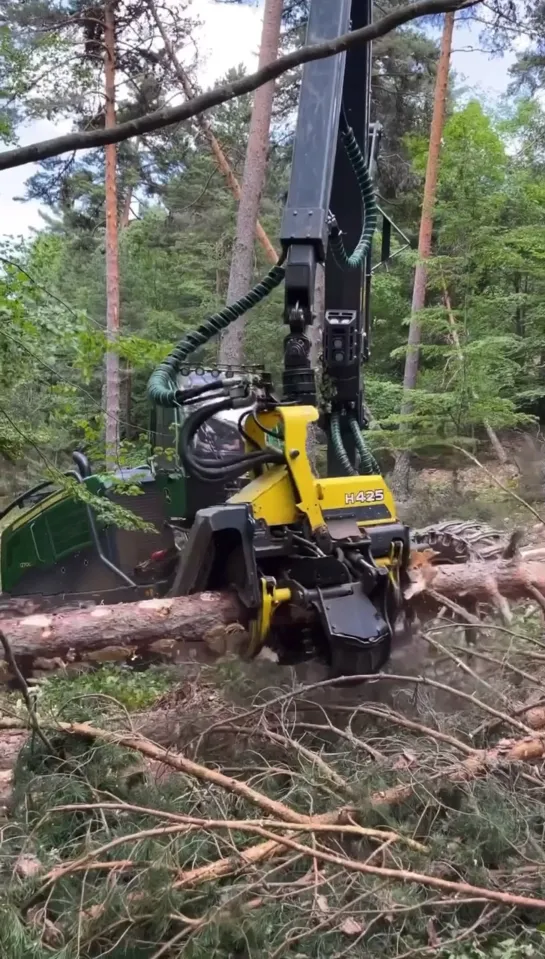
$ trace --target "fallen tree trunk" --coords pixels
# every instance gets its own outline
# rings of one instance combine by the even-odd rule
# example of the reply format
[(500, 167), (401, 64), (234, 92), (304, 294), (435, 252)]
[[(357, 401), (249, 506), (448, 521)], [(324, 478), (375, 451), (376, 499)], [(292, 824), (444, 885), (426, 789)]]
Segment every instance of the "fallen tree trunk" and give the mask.
[[(78, 609), (60, 608), (53, 612), (2, 620), (1, 627), (15, 658), (24, 665), (44, 666), (43, 659), (58, 659), (57, 665), (83, 660), (90, 662), (104, 660), (99, 651), (109, 649), (108, 659), (122, 659), (143, 652), (165, 652), (181, 644), (188, 656), (200, 661), (239, 651), (246, 638), (243, 610), (234, 593), (221, 593), (204, 593), (172, 599), (155, 599), (123, 604)], [(0, 652), (0, 662), (5, 657)]]
[[(101, 650), (114, 651), (106, 658), (121, 659), (143, 652), (168, 652), (168, 648), (181, 644), (185, 655), (204, 662), (227, 653), (241, 653), (247, 640), (245, 612), (234, 593), (208, 593), (184, 597), (148, 600), (131, 603), (80, 609), (59, 609), (53, 612), (2, 619), (1, 626), (16, 659), (30, 667), (39, 659), (60, 658), (63, 662), (86, 661), (102, 661)], [(508, 600), (530, 599), (545, 607), (545, 560), (529, 559), (521, 554), (512, 559), (452, 565), (423, 564), (411, 572), (411, 584), (406, 591), (406, 603), (425, 615), (432, 615), (443, 597), (456, 607), (473, 609), (476, 602), (484, 602), (502, 608)]]
[[(465, 599), (489, 603), (496, 601), (498, 597), (514, 600), (529, 598), (535, 599), (535, 589), (545, 597), (545, 561), (527, 557), (522, 553), (512, 559), (502, 559), (495, 561), (476, 561), (465, 564), (441, 565), (435, 566), (431, 563), (419, 566), (411, 575), (412, 583), (405, 595), (408, 601), (431, 590), (463, 605)], [(535, 554), (541, 551), (530, 551)]]

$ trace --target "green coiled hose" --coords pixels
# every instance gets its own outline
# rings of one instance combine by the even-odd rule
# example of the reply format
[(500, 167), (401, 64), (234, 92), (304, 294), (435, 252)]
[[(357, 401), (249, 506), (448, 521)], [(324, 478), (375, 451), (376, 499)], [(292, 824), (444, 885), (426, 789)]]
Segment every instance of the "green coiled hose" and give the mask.
[(329, 242), (332, 253), (339, 266), (343, 268), (356, 269), (361, 267), (370, 250), (373, 237), (376, 228), (378, 216), (378, 211), (373, 183), (365, 160), (352, 129), (348, 125), (341, 133), (341, 138), (359, 185), (364, 209), (364, 221), (361, 235), (357, 245), (351, 255), (347, 254), (340, 230), (337, 228), (331, 231)]
[(359, 425), (356, 418), (352, 417), (350, 420), (350, 427), (353, 433), (360, 460), (360, 472), (364, 475), (380, 475), (380, 468), (376, 460), (367, 445), (364, 439)]
[(178, 388), (176, 378), (183, 364), (195, 350), (207, 344), (211, 338), (225, 329), (232, 323), (266, 298), (284, 279), (285, 271), (280, 260), (261, 281), (235, 303), (210, 316), (194, 330), (188, 333), (181, 339), (173, 350), (151, 375), (148, 384), (148, 394), (153, 403), (165, 407), (172, 407), (176, 405)]
[(335, 413), (331, 415), (330, 426), (330, 431), (332, 443), (337, 459), (346, 474), (350, 476), (365, 475), (380, 475), (380, 467), (364, 441), (357, 419), (353, 415), (348, 421), (355, 440), (360, 459), (360, 470), (356, 469), (351, 462), (342, 439), (340, 419), (340, 414)]
[(340, 413), (332, 413), (330, 421), (330, 432), (333, 448), (338, 461), (347, 475), (352, 476), (357, 476), (358, 472), (352, 464), (344, 445), (342, 438), (340, 422)]

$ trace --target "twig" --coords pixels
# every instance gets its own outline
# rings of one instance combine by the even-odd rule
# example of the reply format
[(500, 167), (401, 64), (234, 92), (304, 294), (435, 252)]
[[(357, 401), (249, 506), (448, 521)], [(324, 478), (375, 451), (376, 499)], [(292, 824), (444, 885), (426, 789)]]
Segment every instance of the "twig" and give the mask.
[[(230, 900), (218, 909), (214, 908), (207, 914), (200, 919), (189, 919), (187, 916), (182, 918), (190, 928), (184, 928), (159, 947), (149, 959), (158, 959), (167, 954), (189, 931), (192, 935), (200, 931), (210, 923), (213, 919), (217, 919), (223, 913), (229, 914), (228, 908), (232, 903)], [(263, 903), (263, 898), (259, 897), (242, 905), (242, 911), (250, 911), (259, 908)], [(234, 896), (233, 901), (240, 896)]]
[(31, 727), (48, 751), (52, 757), (56, 754), (50, 741), (42, 729), (38, 720), (28, 685), (19, 668), (12, 651), (10, 644), (2, 630), (0, 630), (0, 642), (4, 650), (5, 659), (18, 685), (24, 700), (29, 717)]
[[(499, 666), (503, 669), (507, 669), (532, 684), (538, 687), (543, 687), (544, 682), (531, 674), (513, 665), (507, 660), (503, 660), (488, 654), (481, 650), (477, 650), (471, 649), (471, 656), (491, 663)], [(463, 647), (454, 646), (453, 648), (462, 653), (466, 652)], [(513, 715), (517, 715), (517, 712), (513, 712)]]
[(421, 632), (422, 638), (430, 645), (437, 650), (443, 653), (461, 669), (479, 683), (486, 687), (495, 696), (499, 696), (510, 709), (511, 707), (509, 699), (500, 690), (494, 689), (488, 681), (481, 677), (466, 663), (445, 646), (435, 640), (425, 632)]
[(487, 475), (491, 478), (496, 485), (531, 513), (541, 524), (545, 526), (545, 521), (536, 510), (521, 497), (503, 483), (486, 467), (472, 454), (468, 451), (461, 447), (453, 445), (453, 448), (464, 455), (469, 459)]
[(360, 706), (352, 707), (348, 706), (336, 707), (348, 711), (362, 713), (391, 722), (419, 733), (434, 740), (448, 744), (468, 755), (475, 755), (479, 751), (474, 747), (470, 746), (458, 739), (448, 734), (409, 719), (394, 711), (386, 707)]
[(326, 724), (317, 724), (297, 721), (294, 725), (297, 729), (320, 732), (332, 732), (336, 735), (348, 741), (352, 745), (365, 751), (375, 760), (381, 762), (386, 762), (386, 756), (366, 742), (347, 729), (341, 729), (335, 726), (330, 721)]
[(316, 766), (321, 770), (325, 777), (337, 787), (347, 794), (352, 794), (352, 789), (345, 779), (341, 776), (320, 756), (316, 753), (295, 740), (286, 734), (281, 734), (273, 731), (267, 728), (258, 727), (254, 730), (249, 730), (241, 729), (242, 732), (251, 732), (269, 739), (273, 742), (284, 745), (287, 748), (291, 748), (312, 764)]

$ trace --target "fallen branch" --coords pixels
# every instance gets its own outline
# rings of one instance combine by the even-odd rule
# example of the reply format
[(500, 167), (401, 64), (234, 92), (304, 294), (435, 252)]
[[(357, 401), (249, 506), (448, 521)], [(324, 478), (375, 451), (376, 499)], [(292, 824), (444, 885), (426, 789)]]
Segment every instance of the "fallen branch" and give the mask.
[[(342, 867), (350, 871), (363, 873), (403, 883), (409, 882), (428, 887), (435, 888), (458, 894), (477, 896), (487, 900), (499, 902), (507, 905), (520, 907), (545, 909), (545, 900), (496, 891), (471, 885), (463, 882), (455, 882), (424, 874), (401, 869), (394, 869), (369, 865), (359, 861), (300, 844), (288, 836), (279, 837), (278, 842), (287, 847), (323, 862), (328, 862)], [(275, 838), (266, 830), (259, 829), (260, 834), (268, 838)]]
[(202, 765), (191, 760), (182, 754), (165, 749), (156, 745), (149, 740), (128, 734), (118, 733), (98, 728), (88, 723), (59, 723), (57, 727), (65, 732), (86, 738), (115, 744), (138, 752), (152, 760), (170, 766), (179, 772), (192, 776), (211, 785), (218, 786), (237, 795), (283, 821), (293, 823), (309, 823), (310, 817), (296, 812), (289, 807), (259, 792), (240, 780), (225, 775), (219, 771)]
[[(490, 769), (511, 762), (524, 762), (545, 758), (545, 740), (535, 737), (487, 750), (475, 750), (472, 756), (441, 774), (434, 775), (433, 780), (427, 778), (420, 783), (403, 784), (371, 794), (368, 801), (370, 808), (379, 808), (399, 806), (413, 797), (420, 786), (426, 789), (426, 798), (429, 802), (430, 793), (439, 789), (445, 781), (457, 784), (474, 780)], [(239, 855), (221, 858), (209, 864), (186, 871), (174, 884), (175, 888), (195, 886), (244, 871), (285, 852), (283, 842), (271, 840), (247, 848)], [(349, 808), (341, 808), (327, 815), (332, 823), (350, 814)], [(294, 836), (290, 831), (284, 838)]]
[[(342, 807), (327, 815), (327, 819), (315, 818), (301, 814), (253, 789), (245, 783), (194, 762), (181, 754), (156, 746), (148, 740), (133, 736), (120, 734), (95, 727), (87, 723), (63, 723), (58, 726), (67, 733), (113, 743), (133, 749), (150, 758), (203, 781), (216, 785), (238, 795), (285, 822), (303, 824), (307, 826), (313, 822), (342, 823), (354, 812), (350, 807)], [(439, 786), (441, 782), (461, 783), (474, 780), (490, 770), (509, 763), (536, 761), (545, 757), (545, 738), (534, 734), (519, 740), (504, 741), (495, 747), (485, 750), (475, 750), (464, 760), (425, 779), (422, 784), (428, 789), (433, 781)], [(394, 806), (401, 804), (414, 795), (419, 786), (416, 781), (376, 792), (369, 797), (368, 802), (371, 807)]]
[[(198, 827), (248, 831), (262, 836), (268, 840), (320, 861), (334, 864), (350, 871), (363, 873), (405, 883), (409, 882), (458, 894), (477, 896), (489, 901), (498, 902), (511, 906), (545, 909), (545, 900), (537, 899), (475, 886), (462, 882), (456, 882), (408, 870), (375, 866), (353, 859), (301, 844), (289, 836), (276, 837), (271, 831), (269, 823), (267, 828), (258, 821), (197, 820)], [(185, 817), (189, 822), (188, 826), (176, 825), (140, 831), (131, 835), (121, 836), (94, 850), (80, 860), (57, 867), (45, 876), (45, 887), (60, 878), (82, 868), (95, 857), (127, 842), (165, 835), (170, 835), (185, 829), (191, 829), (191, 817)], [(307, 831), (331, 831), (331, 827), (308, 823), (303, 828)], [(344, 826), (342, 830), (361, 834), (357, 827)], [(379, 830), (374, 830), (374, 838), (378, 838)], [(382, 832), (381, 839), (389, 838)], [(391, 833), (395, 838), (399, 838), (396, 833)]]
[[(44, 884), (47, 885), (75, 872), (84, 870), (90, 867), (107, 870), (122, 868), (130, 868), (137, 864), (130, 860), (115, 861), (101, 860), (100, 857), (118, 847), (130, 842), (139, 842), (144, 839), (203, 831), (226, 830), (273, 837), (272, 830), (285, 829), (285, 823), (266, 820), (209, 820), (179, 815), (177, 824), (146, 829), (133, 833), (124, 834), (93, 850), (77, 860), (69, 861), (56, 866), (43, 877)], [(290, 824), (290, 834), (301, 833), (346, 834), (381, 842), (406, 844), (414, 851), (425, 854), (429, 851), (424, 845), (392, 831), (365, 828), (350, 824), (339, 825), (310, 821), (309, 823)], [(51, 811), (80, 811), (117, 809), (123, 810), (123, 804), (102, 804), (74, 804)], [(278, 843), (283, 844), (283, 836), (279, 836)], [(139, 808), (132, 806), (133, 811)]]
[(417, 18), (475, 6), (480, 0), (420, 0), (399, 8), (369, 26), (351, 32), (332, 40), (304, 47), (282, 57), (266, 67), (238, 80), (220, 86), (178, 106), (162, 108), (154, 112), (109, 128), (88, 132), (76, 132), (26, 146), (2, 152), (0, 156), (0, 171), (35, 162), (68, 152), (100, 147), (153, 132), (184, 121), (231, 100), (251, 92), (268, 82), (305, 63), (330, 57), (370, 42)]

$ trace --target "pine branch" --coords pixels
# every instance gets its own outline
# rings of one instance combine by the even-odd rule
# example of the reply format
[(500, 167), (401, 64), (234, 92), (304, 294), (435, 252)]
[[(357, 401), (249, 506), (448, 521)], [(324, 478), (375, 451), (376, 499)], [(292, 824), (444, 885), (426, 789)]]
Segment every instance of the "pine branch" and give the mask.
[(141, 136), (187, 120), (223, 103), (252, 92), (264, 84), (305, 63), (327, 58), (358, 47), (384, 36), (399, 27), (420, 17), (465, 9), (476, 5), (482, 0), (419, 0), (396, 10), (372, 24), (329, 41), (304, 47), (281, 58), (254, 73), (230, 83), (226, 83), (175, 107), (166, 107), (109, 129), (90, 131), (86, 133), (76, 132), (0, 153), (0, 171), (60, 155), (69, 151), (78, 151), (120, 142), (137, 136)]

